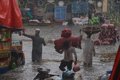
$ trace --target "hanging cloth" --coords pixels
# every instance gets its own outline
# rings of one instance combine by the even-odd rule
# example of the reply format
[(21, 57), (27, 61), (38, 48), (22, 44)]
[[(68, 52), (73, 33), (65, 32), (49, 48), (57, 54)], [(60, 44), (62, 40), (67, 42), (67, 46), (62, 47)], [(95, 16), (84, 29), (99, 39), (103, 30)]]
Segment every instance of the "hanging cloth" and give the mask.
[(22, 18), (21, 13), (16, 0), (0, 0), (0, 27), (3, 26), (7, 28), (20, 29), (24, 28), (23, 27)]
[(114, 65), (112, 70), (112, 74), (110, 76), (109, 80), (120, 80), (120, 46), (119, 46), (116, 57), (114, 63)]

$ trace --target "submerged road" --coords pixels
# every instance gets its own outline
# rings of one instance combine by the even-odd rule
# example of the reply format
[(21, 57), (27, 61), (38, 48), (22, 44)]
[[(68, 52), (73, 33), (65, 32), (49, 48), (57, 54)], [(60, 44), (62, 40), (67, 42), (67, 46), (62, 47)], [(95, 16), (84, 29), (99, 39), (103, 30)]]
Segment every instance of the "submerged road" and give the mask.
[[(29, 39), (23, 36), (22, 38), (23, 40), (23, 50), (25, 54), (25, 65), (10, 71), (0, 76), (0, 80), (33, 80), (37, 73), (37, 68), (41, 67), (50, 69), (51, 70), (50, 73), (55, 74), (61, 75), (62, 72), (59, 69), (60, 60), (63, 59), (63, 55), (62, 55), (58, 53), (54, 50), (54, 44), (52, 43), (48, 43), (46, 47), (45, 45), (43, 48), (43, 63), (32, 63), (31, 60), (32, 41)], [(76, 49), (78, 57), (78, 59), (81, 63), (80, 64), (81, 69), (78, 73), (77, 71), (77, 76), (80, 75), (83, 77), (83, 80), (97, 80), (98, 76), (102, 75), (103, 74), (108, 70), (111, 70), (113, 65), (113, 61), (109, 62), (101, 62), (100, 59), (99, 54), (103, 52), (112, 52), (110, 51), (116, 52), (116, 51), (118, 47), (118, 43), (117, 45), (107, 46), (102, 46), (96, 47), (97, 54), (96, 55), (93, 59), (93, 67), (89, 68), (84, 68), (82, 65), (82, 49)], [(60, 37), (61, 31), (66, 27), (61, 26), (57, 26), (49, 27), (46, 26), (42, 27), (37, 27), (41, 29), (41, 33), (40, 35), (45, 38), (46, 42), (49, 40), (54, 39), (56, 39)], [(79, 32), (80, 26), (72, 26), (70, 27), (74, 35), (75, 35), (79, 36)], [(26, 27), (26, 33), (30, 34), (34, 34), (34, 31), (36, 27), (31, 27)], [(95, 35), (94, 34), (93, 39), (96, 38), (97, 35)], [(84, 44), (84, 40), (83, 43), (81, 44)], [(79, 80), (78, 78), (77, 80)]]

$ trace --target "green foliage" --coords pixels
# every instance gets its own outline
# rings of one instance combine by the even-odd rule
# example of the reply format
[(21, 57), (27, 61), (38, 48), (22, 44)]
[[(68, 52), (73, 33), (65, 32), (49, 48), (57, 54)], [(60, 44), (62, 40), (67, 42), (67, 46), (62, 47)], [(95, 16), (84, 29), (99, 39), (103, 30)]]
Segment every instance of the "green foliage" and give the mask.
[(91, 17), (93, 18), (89, 20), (89, 24), (92, 25), (96, 25), (100, 23), (99, 18), (100, 17), (93, 16), (95, 17)]

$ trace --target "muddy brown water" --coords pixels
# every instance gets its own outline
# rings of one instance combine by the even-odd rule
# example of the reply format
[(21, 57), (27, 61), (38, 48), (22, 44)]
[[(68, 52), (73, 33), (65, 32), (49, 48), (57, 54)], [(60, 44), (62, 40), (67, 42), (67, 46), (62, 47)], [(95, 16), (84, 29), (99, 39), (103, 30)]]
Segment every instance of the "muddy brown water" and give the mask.
[[(63, 58), (63, 55), (57, 53), (54, 49), (54, 45), (52, 44), (47, 44), (47, 46), (43, 47), (43, 63), (39, 64), (41, 63), (32, 63), (31, 60), (31, 55), (32, 45), (31, 45), (32, 43), (30, 39), (23, 37), (21, 38), (24, 40), (23, 45), (23, 50), (25, 54), (26, 63), (25, 65), (10, 71), (0, 76), (0, 80), (33, 80), (33, 78), (37, 75), (38, 71), (37, 73), (37, 68), (41, 67), (50, 69), (51, 70), (50, 73), (55, 74), (61, 75), (62, 73), (59, 69), (60, 60), (64, 59)], [(97, 80), (98, 77), (103, 74), (108, 70), (111, 70), (113, 65), (113, 61), (105, 62), (101, 62), (100, 60), (100, 56), (98, 56), (102, 53), (106, 53), (111, 52), (111, 49), (113, 52), (117, 52), (116, 51), (118, 47), (119, 43), (116, 44), (118, 45), (106, 46), (96, 46), (96, 50), (98, 54), (97, 53), (95, 57), (93, 57), (93, 67), (89, 68), (86, 68), (82, 66), (82, 63), (81, 64), (80, 62), (80, 67), (81, 69), (77, 74), (82, 76), (83, 80)], [(40, 27), (41, 31), (41, 36), (45, 37), (45, 40), (54, 39), (58, 38), (59, 37), (60, 37), (61, 30), (65, 27), (62, 26), (56, 26), (58, 27), (53, 27), (53, 29), (50, 27)], [(75, 35), (79, 35), (79, 26), (72, 26), (74, 27), (70, 27)], [(81, 62), (82, 62), (82, 53), (82, 49), (76, 49), (78, 57), (78, 60)], [(25, 28), (27, 29), (26, 32), (30, 34), (34, 34), (32, 33), (30, 33), (34, 31), (34, 28)]]

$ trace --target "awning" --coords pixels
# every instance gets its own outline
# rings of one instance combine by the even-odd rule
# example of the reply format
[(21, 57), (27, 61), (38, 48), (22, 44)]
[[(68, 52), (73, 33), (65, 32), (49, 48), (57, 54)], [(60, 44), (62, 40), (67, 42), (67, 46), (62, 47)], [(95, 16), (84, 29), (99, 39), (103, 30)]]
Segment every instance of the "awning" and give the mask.
[(0, 0), (0, 28), (2, 26), (3, 28), (3, 26), (7, 28), (16, 29), (23, 29), (23, 26), (21, 13), (16, 0)]

